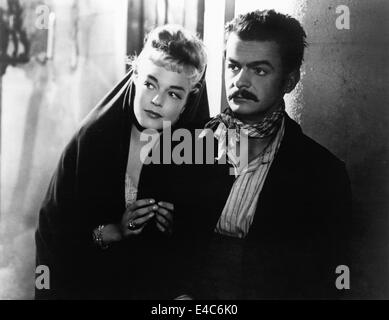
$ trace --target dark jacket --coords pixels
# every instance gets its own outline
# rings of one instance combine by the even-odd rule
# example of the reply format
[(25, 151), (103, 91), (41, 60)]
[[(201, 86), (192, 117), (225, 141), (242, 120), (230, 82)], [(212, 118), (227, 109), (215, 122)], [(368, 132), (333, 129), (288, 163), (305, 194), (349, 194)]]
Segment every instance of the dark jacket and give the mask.
[(191, 194), (190, 200), (182, 200), (182, 209), (185, 213), (184, 219), (177, 219), (178, 229), (181, 234), (180, 240), (188, 249), (187, 266), (188, 284), (186, 288), (187, 292), (200, 299), (228, 298), (245, 299), (294, 299), (337, 298), (344, 295), (345, 291), (338, 290), (334, 284), (338, 276), (335, 272), (338, 265), (347, 265), (352, 270), (348, 248), (351, 224), (351, 196), (349, 179), (344, 164), (326, 149), (305, 135), (297, 123), (287, 116), (284, 137), (267, 177), (260, 195), (254, 219), (247, 237), (238, 241), (221, 237), (215, 237), (214, 229), (225, 204), (235, 178), (229, 174), (229, 165), (218, 164), (194, 166), (184, 175), (193, 182), (188, 185), (185, 194)]
[[(130, 141), (130, 131), (134, 115), (128, 99), (133, 100), (135, 90), (129, 72), (124, 78), (98, 105), (87, 117), (64, 150), (50, 184), (39, 214), (39, 223), (36, 233), (36, 264), (49, 266), (50, 273), (50, 290), (36, 289), (36, 299), (165, 299), (174, 298), (176, 287), (175, 281), (180, 281), (178, 274), (180, 259), (172, 253), (179, 251), (172, 240), (175, 236), (169, 237), (156, 230), (155, 221), (151, 221), (140, 236), (135, 236), (113, 245), (107, 250), (102, 250), (94, 245), (91, 232), (99, 225), (118, 223), (125, 211), (124, 185)], [(159, 190), (172, 190), (173, 195), (175, 188), (184, 189), (179, 185), (171, 185), (169, 179), (159, 178), (160, 174), (167, 171), (164, 166), (158, 165), (153, 170), (151, 165), (142, 167), (138, 189), (138, 200), (148, 196), (160, 201), (173, 201), (159, 194)], [(199, 105), (206, 109), (207, 105), (205, 86), (204, 85), (198, 94), (190, 94), (185, 111), (191, 112)], [(146, 181), (142, 178), (150, 169), (153, 177)], [(154, 188), (156, 181), (160, 187)]]

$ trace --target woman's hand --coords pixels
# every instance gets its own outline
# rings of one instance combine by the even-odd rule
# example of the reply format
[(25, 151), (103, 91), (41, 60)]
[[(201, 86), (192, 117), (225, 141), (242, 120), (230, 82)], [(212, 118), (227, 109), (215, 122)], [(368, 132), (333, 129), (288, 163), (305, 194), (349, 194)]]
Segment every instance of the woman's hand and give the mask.
[(167, 202), (160, 202), (156, 205), (154, 199), (142, 199), (136, 201), (126, 209), (119, 224), (111, 224), (105, 225), (102, 231), (102, 237), (104, 244), (108, 245), (122, 240), (130, 236), (140, 234), (143, 230), (149, 220), (155, 216), (157, 228), (163, 233), (172, 234), (174, 205)]
[(156, 212), (156, 223), (157, 227), (160, 231), (164, 233), (170, 234), (172, 233), (173, 223), (173, 217), (174, 205), (170, 203), (166, 202), (158, 202), (158, 208)]
[(128, 207), (122, 217), (120, 225), (120, 229), (123, 239), (133, 235), (137, 235), (141, 233), (149, 220), (155, 216), (155, 212), (158, 208), (158, 204), (157, 206), (154, 199), (142, 199), (136, 201)]
[(132, 235), (136, 235), (140, 234), (145, 226), (149, 220), (155, 216), (155, 212), (154, 211), (158, 209), (154, 199), (142, 199), (136, 201), (127, 208), (126, 209), (119, 224), (109, 224), (105, 225), (102, 231), (102, 239), (104, 244), (109, 245), (115, 242), (120, 241)]

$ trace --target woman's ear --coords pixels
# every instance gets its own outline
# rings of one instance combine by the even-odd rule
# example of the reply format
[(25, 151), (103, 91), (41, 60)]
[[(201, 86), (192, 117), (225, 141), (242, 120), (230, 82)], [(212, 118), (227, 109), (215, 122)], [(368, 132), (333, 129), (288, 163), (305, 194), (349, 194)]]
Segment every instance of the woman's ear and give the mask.
[(199, 91), (199, 89), (195, 87), (195, 89), (194, 87), (191, 91), (192, 94), (197, 94)]
[(191, 93), (195, 94), (199, 93), (199, 92), (201, 88), (201, 83), (199, 82), (197, 83), (196, 84), (191, 91)]
[(138, 72), (137, 68), (134, 68), (133, 70), (133, 74), (134, 78), (138, 78)]

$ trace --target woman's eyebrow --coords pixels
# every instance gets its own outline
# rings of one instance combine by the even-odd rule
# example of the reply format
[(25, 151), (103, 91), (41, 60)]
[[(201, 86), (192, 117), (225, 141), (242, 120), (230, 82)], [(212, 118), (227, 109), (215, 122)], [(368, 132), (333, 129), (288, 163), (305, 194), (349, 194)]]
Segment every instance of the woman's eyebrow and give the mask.
[[(172, 85), (173, 86), (169, 86), (169, 90), (170, 89), (178, 90), (186, 92), (186, 89), (184, 87)], [(147, 75), (148, 79), (149, 78), (158, 84), (159, 84), (158, 79), (152, 75)]]
[(185, 88), (178, 86), (170, 86), (171, 89), (180, 90), (186, 92)]
[(149, 78), (158, 84), (158, 79), (157, 78), (153, 76), (148, 74), (147, 77), (148, 78)]

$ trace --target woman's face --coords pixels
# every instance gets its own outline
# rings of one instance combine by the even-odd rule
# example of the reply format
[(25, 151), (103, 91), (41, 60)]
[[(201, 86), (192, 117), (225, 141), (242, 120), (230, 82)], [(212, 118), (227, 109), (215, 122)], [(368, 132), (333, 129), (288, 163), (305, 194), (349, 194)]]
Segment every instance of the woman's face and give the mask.
[(185, 72), (179, 73), (171, 71), (157, 65), (151, 60), (148, 59), (143, 61), (138, 65), (137, 72), (134, 76), (134, 81), (136, 90), (134, 100), (134, 112), (139, 124), (145, 128), (159, 130), (166, 126), (173, 125), (178, 119), (184, 107), (191, 88), (190, 83)]

